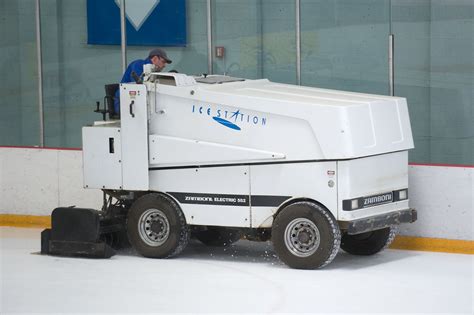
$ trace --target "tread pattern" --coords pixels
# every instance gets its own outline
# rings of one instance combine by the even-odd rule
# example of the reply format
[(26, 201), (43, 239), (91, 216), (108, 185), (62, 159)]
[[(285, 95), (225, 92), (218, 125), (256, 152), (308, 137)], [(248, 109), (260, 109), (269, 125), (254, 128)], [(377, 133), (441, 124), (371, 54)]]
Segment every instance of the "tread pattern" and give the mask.
[(391, 244), (398, 233), (398, 225), (394, 225), (381, 229), (354, 235), (343, 234), (341, 242), (341, 248), (348, 253), (354, 255), (360, 255), (364, 256), (373, 255), (380, 252), (385, 249)]
[(393, 225), (395, 226), (390, 226), (390, 233), (385, 245), (384, 246), (382, 249), (383, 250), (387, 249), (391, 244), (397, 235), (398, 235), (399, 231), (399, 226), (397, 225)]
[[(303, 269), (309, 269), (322, 268), (332, 262), (338, 253), (340, 248), (342, 236), (338, 223), (330, 211), (323, 206), (315, 202), (307, 201), (299, 201), (288, 205), (279, 212), (276, 217), (272, 229), (272, 239), (274, 247), (280, 259), (292, 268)], [(286, 228), (290, 222), (298, 218), (305, 218), (314, 222), (322, 234), (321, 237), (324, 243), (321, 243), (320, 248), (314, 253), (306, 257), (298, 257), (292, 253), (291, 249), (289, 249), (285, 239)]]
[[(318, 205), (316, 205), (315, 209), (316, 209), (327, 218), (328, 221), (334, 237), (334, 240), (332, 250), (328, 258), (319, 268), (322, 268), (332, 262), (338, 253), (340, 248), (341, 240), (341, 233), (339, 227), (339, 226), (333, 216), (328, 213), (330, 212), (323, 209), (323, 208)], [(314, 207), (315, 203), (306, 202), (302, 202), (303, 204), (307, 204), (310, 206)]]
[[(126, 223), (128, 236), (134, 248), (142, 255), (146, 257), (157, 258), (171, 258), (181, 253), (188, 244), (190, 236), (190, 229), (186, 222), (184, 214), (179, 206), (173, 199), (166, 195), (161, 193), (149, 193), (137, 199), (132, 205), (127, 216), (127, 221)], [(169, 240), (158, 247), (151, 247), (143, 242), (136, 227), (138, 223), (140, 212), (143, 213), (148, 207), (161, 207), (168, 219), (172, 218), (175, 223), (173, 240)]]
[(189, 242), (190, 236), (190, 229), (188, 225), (187, 224), (184, 214), (180, 208), (173, 199), (165, 195), (159, 195), (162, 197), (171, 205), (172, 205), (175, 210), (178, 217), (181, 225), (185, 225), (186, 227), (181, 231), (178, 245), (172, 253), (171, 253), (167, 256), (164, 258), (170, 258), (178, 255), (185, 249)]

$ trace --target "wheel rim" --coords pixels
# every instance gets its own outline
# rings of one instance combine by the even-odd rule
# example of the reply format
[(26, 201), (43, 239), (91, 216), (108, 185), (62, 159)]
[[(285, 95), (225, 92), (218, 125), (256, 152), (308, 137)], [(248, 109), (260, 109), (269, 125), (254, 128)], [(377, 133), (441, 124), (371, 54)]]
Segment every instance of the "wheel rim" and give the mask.
[(170, 225), (168, 220), (165, 214), (161, 210), (155, 209), (148, 209), (141, 215), (138, 224), (138, 229), (141, 239), (147, 244), (151, 246), (159, 246), (165, 243), (168, 238), (170, 234)]
[(306, 257), (310, 256), (316, 252), (319, 247), (320, 243), (320, 234), (319, 230), (315, 224), (311, 220), (304, 218), (297, 218), (290, 222), (287, 226), (285, 230), (285, 244), (288, 249), (296, 256), (301, 257)]

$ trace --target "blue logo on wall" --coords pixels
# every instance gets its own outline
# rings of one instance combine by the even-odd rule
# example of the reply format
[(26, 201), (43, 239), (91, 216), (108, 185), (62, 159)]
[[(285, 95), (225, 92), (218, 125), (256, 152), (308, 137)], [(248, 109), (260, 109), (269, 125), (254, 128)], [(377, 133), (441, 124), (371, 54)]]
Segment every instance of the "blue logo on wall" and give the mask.
[(242, 125), (265, 126), (267, 121), (266, 117), (244, 113), (239, 110), (232, 111), (219, 108), (215, 108), (208, 106), (193, 105), (192, 109), (192, 113), (202, 115), (210, 116), (213, 120), (222, 125), (228, 128), (239, 131), (242, 129), (238, 124)]
[[(166, 46), (186, 46), (186, 0), (125, 0), (127, 45), (142, 45), (151, 46), (155, 45)], [(120, 45), (121, 41), (120, 14), (121, 4), (121, 0), (87, 0), (87, 22), (88, 44), (105, 44)]]

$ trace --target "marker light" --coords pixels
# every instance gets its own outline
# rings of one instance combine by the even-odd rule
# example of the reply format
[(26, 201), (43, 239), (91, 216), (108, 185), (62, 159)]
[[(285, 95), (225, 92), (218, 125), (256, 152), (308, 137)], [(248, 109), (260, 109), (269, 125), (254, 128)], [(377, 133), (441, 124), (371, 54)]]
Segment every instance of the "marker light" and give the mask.
[(351, 209), (357, 209), (359, 207), (358, 200), (359, 199), (353, 199), (351, 202)]
[(407, 199), (407, 190), (400, 190), (398, 194), (399, 194), (399, 200), (403, 200)]

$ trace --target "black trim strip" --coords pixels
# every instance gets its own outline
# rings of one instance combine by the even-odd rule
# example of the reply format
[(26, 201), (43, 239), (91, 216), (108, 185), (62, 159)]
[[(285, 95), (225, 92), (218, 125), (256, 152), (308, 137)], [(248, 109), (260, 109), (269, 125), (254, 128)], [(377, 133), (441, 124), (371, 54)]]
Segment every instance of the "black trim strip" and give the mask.
[(179, 203), (188, 204), (200, 204), (211, 205), (234, 206), (249, 206), (249, 195), (242, 195), (220, 194), (201, 193), (179, 192), (166, 192), (175, 198), (176, 198)]
[[(398, 190), (390, 192), (386, 192), (381, 194), (368, 196), (364, 196), (347, 200), (343, 200), (343, 211), (352, 211), (372, 207), (390, 203), (408, 200), (408, 189), (406, 188), (404, 189)], [(406, 191), (407, 197), (403, 199), (400, 199), (400, 191)], [(352, 201), (358, 199), (358, 207), (353, 209), (352, 208)]]
[(253, 207), (275, 207), (280, 205), (285, 201), (291, 198), (291, 196), (254, 195), (252, 196), (246, 195), (224, 194), (202, 193), (179, 192), (166, 192), (170, 195), (177, 199), (178, 202), (184, 204), (199, 204), (208, 205), (231, 206), (244, 206), (249, 207), (250, 205)]
[(291, 198), (293, 197), (289, 196), (280, 196), (260, 195), (252, 195), (251, 198), (251, 206), (254, 207), (259, 207), (278, 206), (282, 204), (282, 203)]

